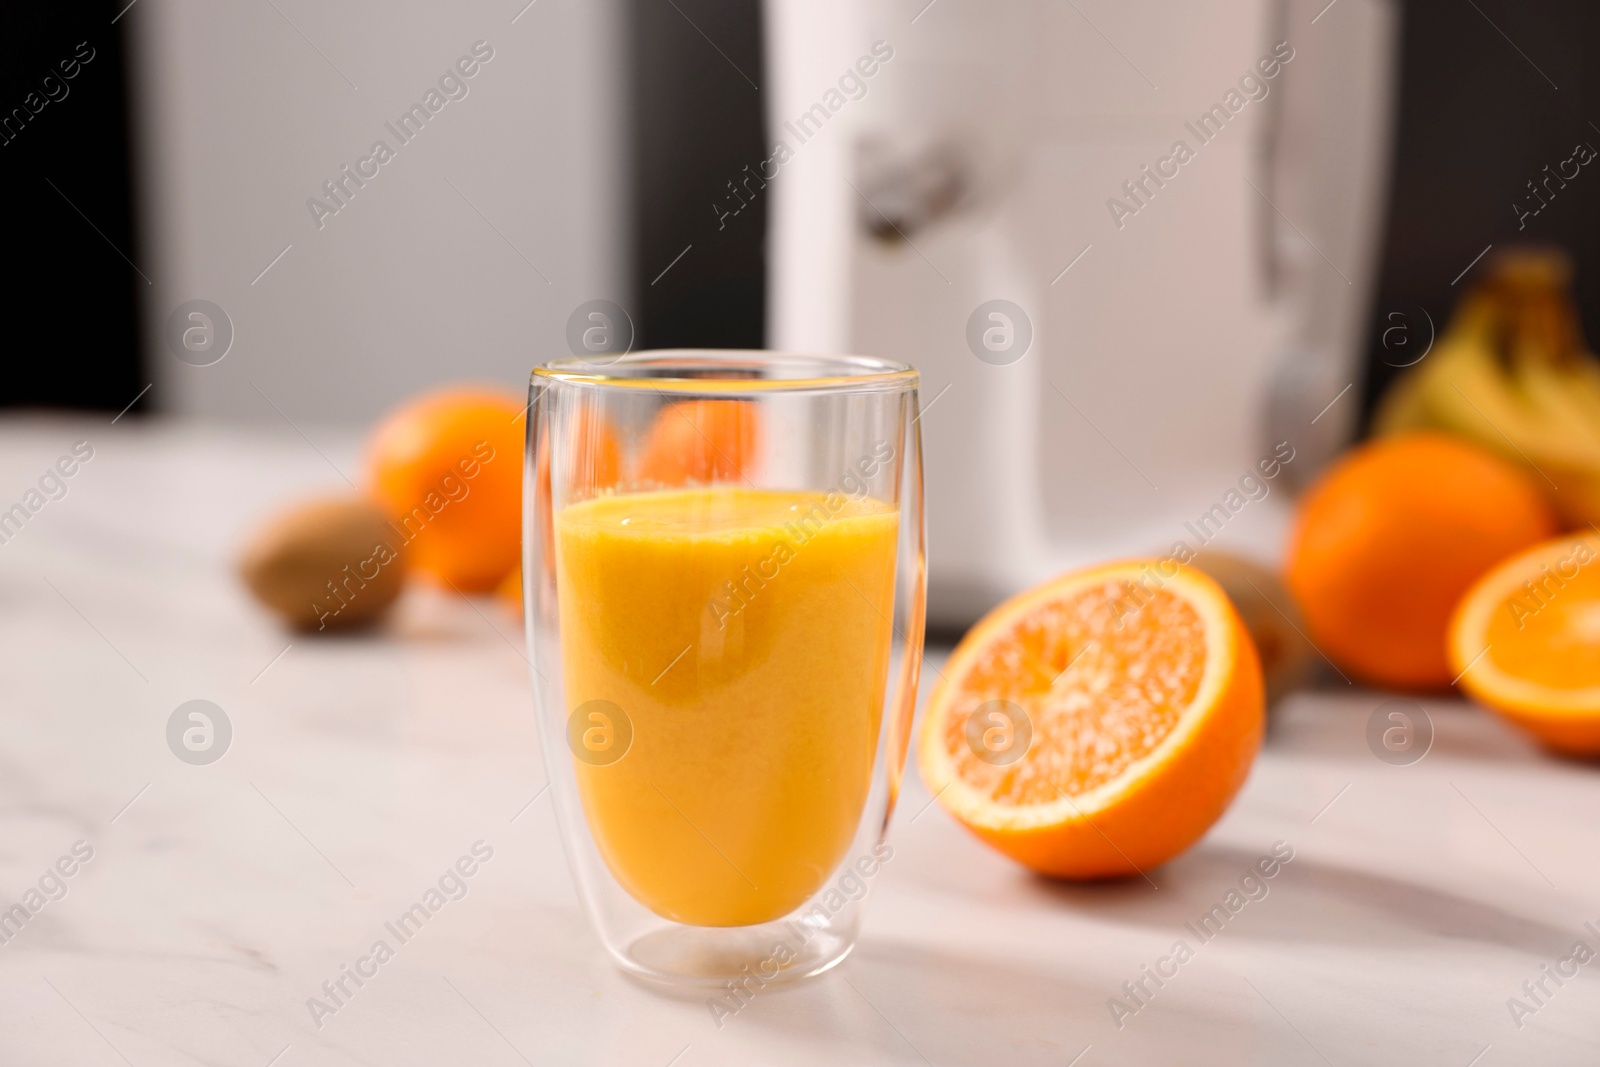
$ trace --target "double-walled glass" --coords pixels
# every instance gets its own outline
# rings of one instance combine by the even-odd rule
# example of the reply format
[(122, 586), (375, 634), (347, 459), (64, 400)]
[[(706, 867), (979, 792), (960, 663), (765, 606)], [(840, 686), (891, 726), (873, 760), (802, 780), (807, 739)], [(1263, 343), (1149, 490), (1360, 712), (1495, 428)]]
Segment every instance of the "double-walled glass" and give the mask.
[(850, 952), (873, 884), (894, 855), (884, 836), (901, 783), (922, 655), (925, 584), (924, 528), (916, 371), (870, 358), (731, 351), (661, 351), (624, 356), (604, 366), (574, 359), (542, 365), (532, 375), (524, 513), (524, 590), (541, 740), (565, 845), (581, 896), (605, 947), (626, 970), (665, 982), (754, 987), (824, 971)]

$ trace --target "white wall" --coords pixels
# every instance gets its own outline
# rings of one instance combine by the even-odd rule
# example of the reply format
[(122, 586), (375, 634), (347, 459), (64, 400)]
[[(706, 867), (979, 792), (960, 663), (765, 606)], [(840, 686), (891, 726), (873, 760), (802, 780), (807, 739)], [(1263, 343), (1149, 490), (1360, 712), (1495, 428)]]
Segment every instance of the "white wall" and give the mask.
[[(601, 296), (624, 304), (623, 39), (618, 0), (474, 0), (445, 5), (417, 0), (324, 4), (311, 0), (140, 0), (124, 17), (132, 22), (139, 127), (144, 136), (144, 217), (154, 382), (150, 397), (159, 410), (232, 419), (280, 419), (265, 397), (296, 422), (363, 422), (427, 383), (465, 378), (500, 381), (521, 389), (534, 362), (565, 354), (565, 322), (578, 303)], [(212, 366), (193, 367), (170, 355), (162, 332), (175, 306), (198, 297), (221, 305), (233, 322), (236, 337), (229, 355)], [(495, 51), (458, 100), (448, 102), (408, 145), (385, 130), (481, 39)], [(306, 204), (346, 163), (354, 168), (380, 138), (398, 150), (320, 231)], [(251, 284), (287, 245), (283, 258)]]

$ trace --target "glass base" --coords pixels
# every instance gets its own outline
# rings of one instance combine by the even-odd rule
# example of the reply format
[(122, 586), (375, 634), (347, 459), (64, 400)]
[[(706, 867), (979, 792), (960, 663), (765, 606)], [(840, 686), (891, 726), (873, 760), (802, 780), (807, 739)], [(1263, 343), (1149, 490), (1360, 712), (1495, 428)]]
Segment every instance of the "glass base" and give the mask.
[(725, 988), (730, 982), (752, 992), (769, 986), (786, 984), (822, 973), (843, 962), (855, 945), (854, 931), (820, 929), (797, 920), (733, 928), (674, 926), (653, 930), (627, 944), (615, 957), (624, 970), (639, 977), (668, 985)]

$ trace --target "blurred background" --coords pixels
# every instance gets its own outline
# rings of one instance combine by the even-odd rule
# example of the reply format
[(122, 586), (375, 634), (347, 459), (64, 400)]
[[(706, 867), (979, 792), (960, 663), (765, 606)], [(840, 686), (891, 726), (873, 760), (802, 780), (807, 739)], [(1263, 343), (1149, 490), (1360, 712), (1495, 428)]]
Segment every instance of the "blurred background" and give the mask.
[[(1287, 1063), (1330, 1062), (1593, 1064), (1600, 988), (1563, 981), (1575, 938), (1599, 938), (1595, 758), (1600, 755), (1600, 568), (1600, 469), (1600, 6), (1581, 0), (282, 0), (81, 0), (0, 9), (0, 157), (15, 263), (2, 295), (14, 358), (0, 381), (0, 704), (0, 1000), (22, 1023), (0, 1027), (2, 1063), (163, 1063), (972, 1063)], [(936, 777), (938, 748), (911, 746), (871, 925), (847, 969), (727, 1023), (699, 1001), (651, 996), (609, 968), (560, 857), (555, 801), (530, 706), (522, 554), (523, 485), (608, 490), (770, 477), (744, 404), (694, 397), (611, 434), (603, 422), (573, 424), (571, 453), (523, 470), (529, 369), (545, 360), (671, 347), (762, 348), (884, 356), (918, 367), (928, 526), (928, 651), (916, 715), (997, 792), (1034, 779), (1102, 802), (1101, 771), (1183, 818), (1124, 817), (1153, 860), (1094, 828), (1140, 876), (1090, 884), (1041, 878), (993, 853)], [(973, 623), (1014, 594), (1080, 567), (1141, 555), (1174, 575), (1198, 550), (1252, 637), (1230, 643), (1227, 713), (1188, 714), (1231, 738), (1221, 759), (1143, 686), (1170, 661), (1019, 653)], [(307, 1002), (475, 840), (501, 856), (353, 1009), (328, 1024)], [(1291, 872), (1139, 1020), (1106, 1011), (1266, 859), (1288, 844)], [(1017, 767), (974, 744), (986, 686), (1039, 712)], [(1210, 778), (1175, 787), (1146, 755), (1176, 736)], [(61, 902), (48, 887), (76, 842), (100, 856)], [(1122, 633), (1125, 600), (1104, 580), (1100, 638)], [(1030, 600), (1051, 641), (1088, 618)], [(1194, 633), (1154, 621), (1152, 631), (1196, 661)]]
[[(1282, 440), (1296, 451), (1286, 482), (1298, 485), (1363, 429), (1382, 390), (1432, 342), (1494, 250), (1532, 242), (1566, 250), (1582, 323), (1597, 325), (1597, 200), (1573, 152), (1600, 139), (1591, 69), (1600, 15), (1587, 4), (1225, 0), (1186, 5), (1066, 3), (619, 0), (322, 7), (292, 0), (221, 4), (143, 0), (7, 11), (3, 181), (17, 204), (16, 243), (30, 251), (6, 296), (28, 358), (0, 383), (0, 406), (86, 408), (143, 417), (362, 427), (406, 396), (445, 380), (523, 383), (532, 363), (569, 353), (574, 319), (595, 299), (620, 308), (631, 347), (774, 347), (855, 351), (906, 359), (924, 371), (935, 619), (959, 625), (1006, 592), (1055, 569), (1132, 547), (1156, 547)], [(226, 356), (202, 366), (173, 352), (193, 300), (221, 309)], [(1284, 531), (1275, 503), (1233, 524), (1226, 537), (1269, 555)], [(1016, 310), (1011, 353), (974, 355), (994, 299)], [(490, 57), (440, 90), (459, 57)], [(431, 89), (439, 105), (399, 126)]]

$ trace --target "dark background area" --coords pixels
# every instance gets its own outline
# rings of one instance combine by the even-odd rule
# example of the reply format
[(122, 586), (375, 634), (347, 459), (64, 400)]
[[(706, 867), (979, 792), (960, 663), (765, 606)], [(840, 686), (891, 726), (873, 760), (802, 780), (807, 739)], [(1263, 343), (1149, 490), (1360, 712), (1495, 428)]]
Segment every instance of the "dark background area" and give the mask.
[[(1457, 0), (1415, 0), (1402, 4), (1401, 98), (1393, 154), (1392, 182), (1377, 295), (1373, 306), (1364, 412), (1368, 415), (1383, 388), (1400, 372), (1390, 365), (1409, 359), (1381, 347), (1384, 328), (1399, 323), (1420, 337), (1426, 329), (1421, 307), (1442, 332), (1459, 295), (1473, 283), (1496, 252), (1522, 243), (1562, 246), (1574, 259), (1577, 299), (1591, 347), (1600, 330), (1600, 159), (1591, 162), (1519, 230), (1514, 203), (1537, 205), (1526, 185), (1571, 156), (1579, 141), (1600, 150), (1600, 87), (1593, 72), (1600, 63), (1600, 5), (1591, 0), (1475, 0), (1477, 6)], [(1494, 250), (1452, 285), (1486, 245)]]
[[(129, 99), (124, 41), (115, 3), (10, 3), (0, 15), (0, 120), (7, 120), (0, 135), (0, 194), (7, 205), (6, 245), (12, 262), (5, 285), (4, 317), (12, 359), (0, 381), (0, 406), (63, 406), (121, 411), (146, 385), (140, 349), (140, 304), (147, 282), (129, 262), (139, 263), (130, 150)], [(61, 61), (80, 63), (75, 78), (65, 79)], [(43, 81), (53, 75), (49, 90), (60, 99), (49, 101)]]
[(634, 231), (635, 348), (698, 347), (762, 347), (764, 331), (766, 196), (752, 180), (748, 194), (742, 185), (765, 158), (761, 5), (755, 0), (631, 0), (627, 8), (631, 33)]

